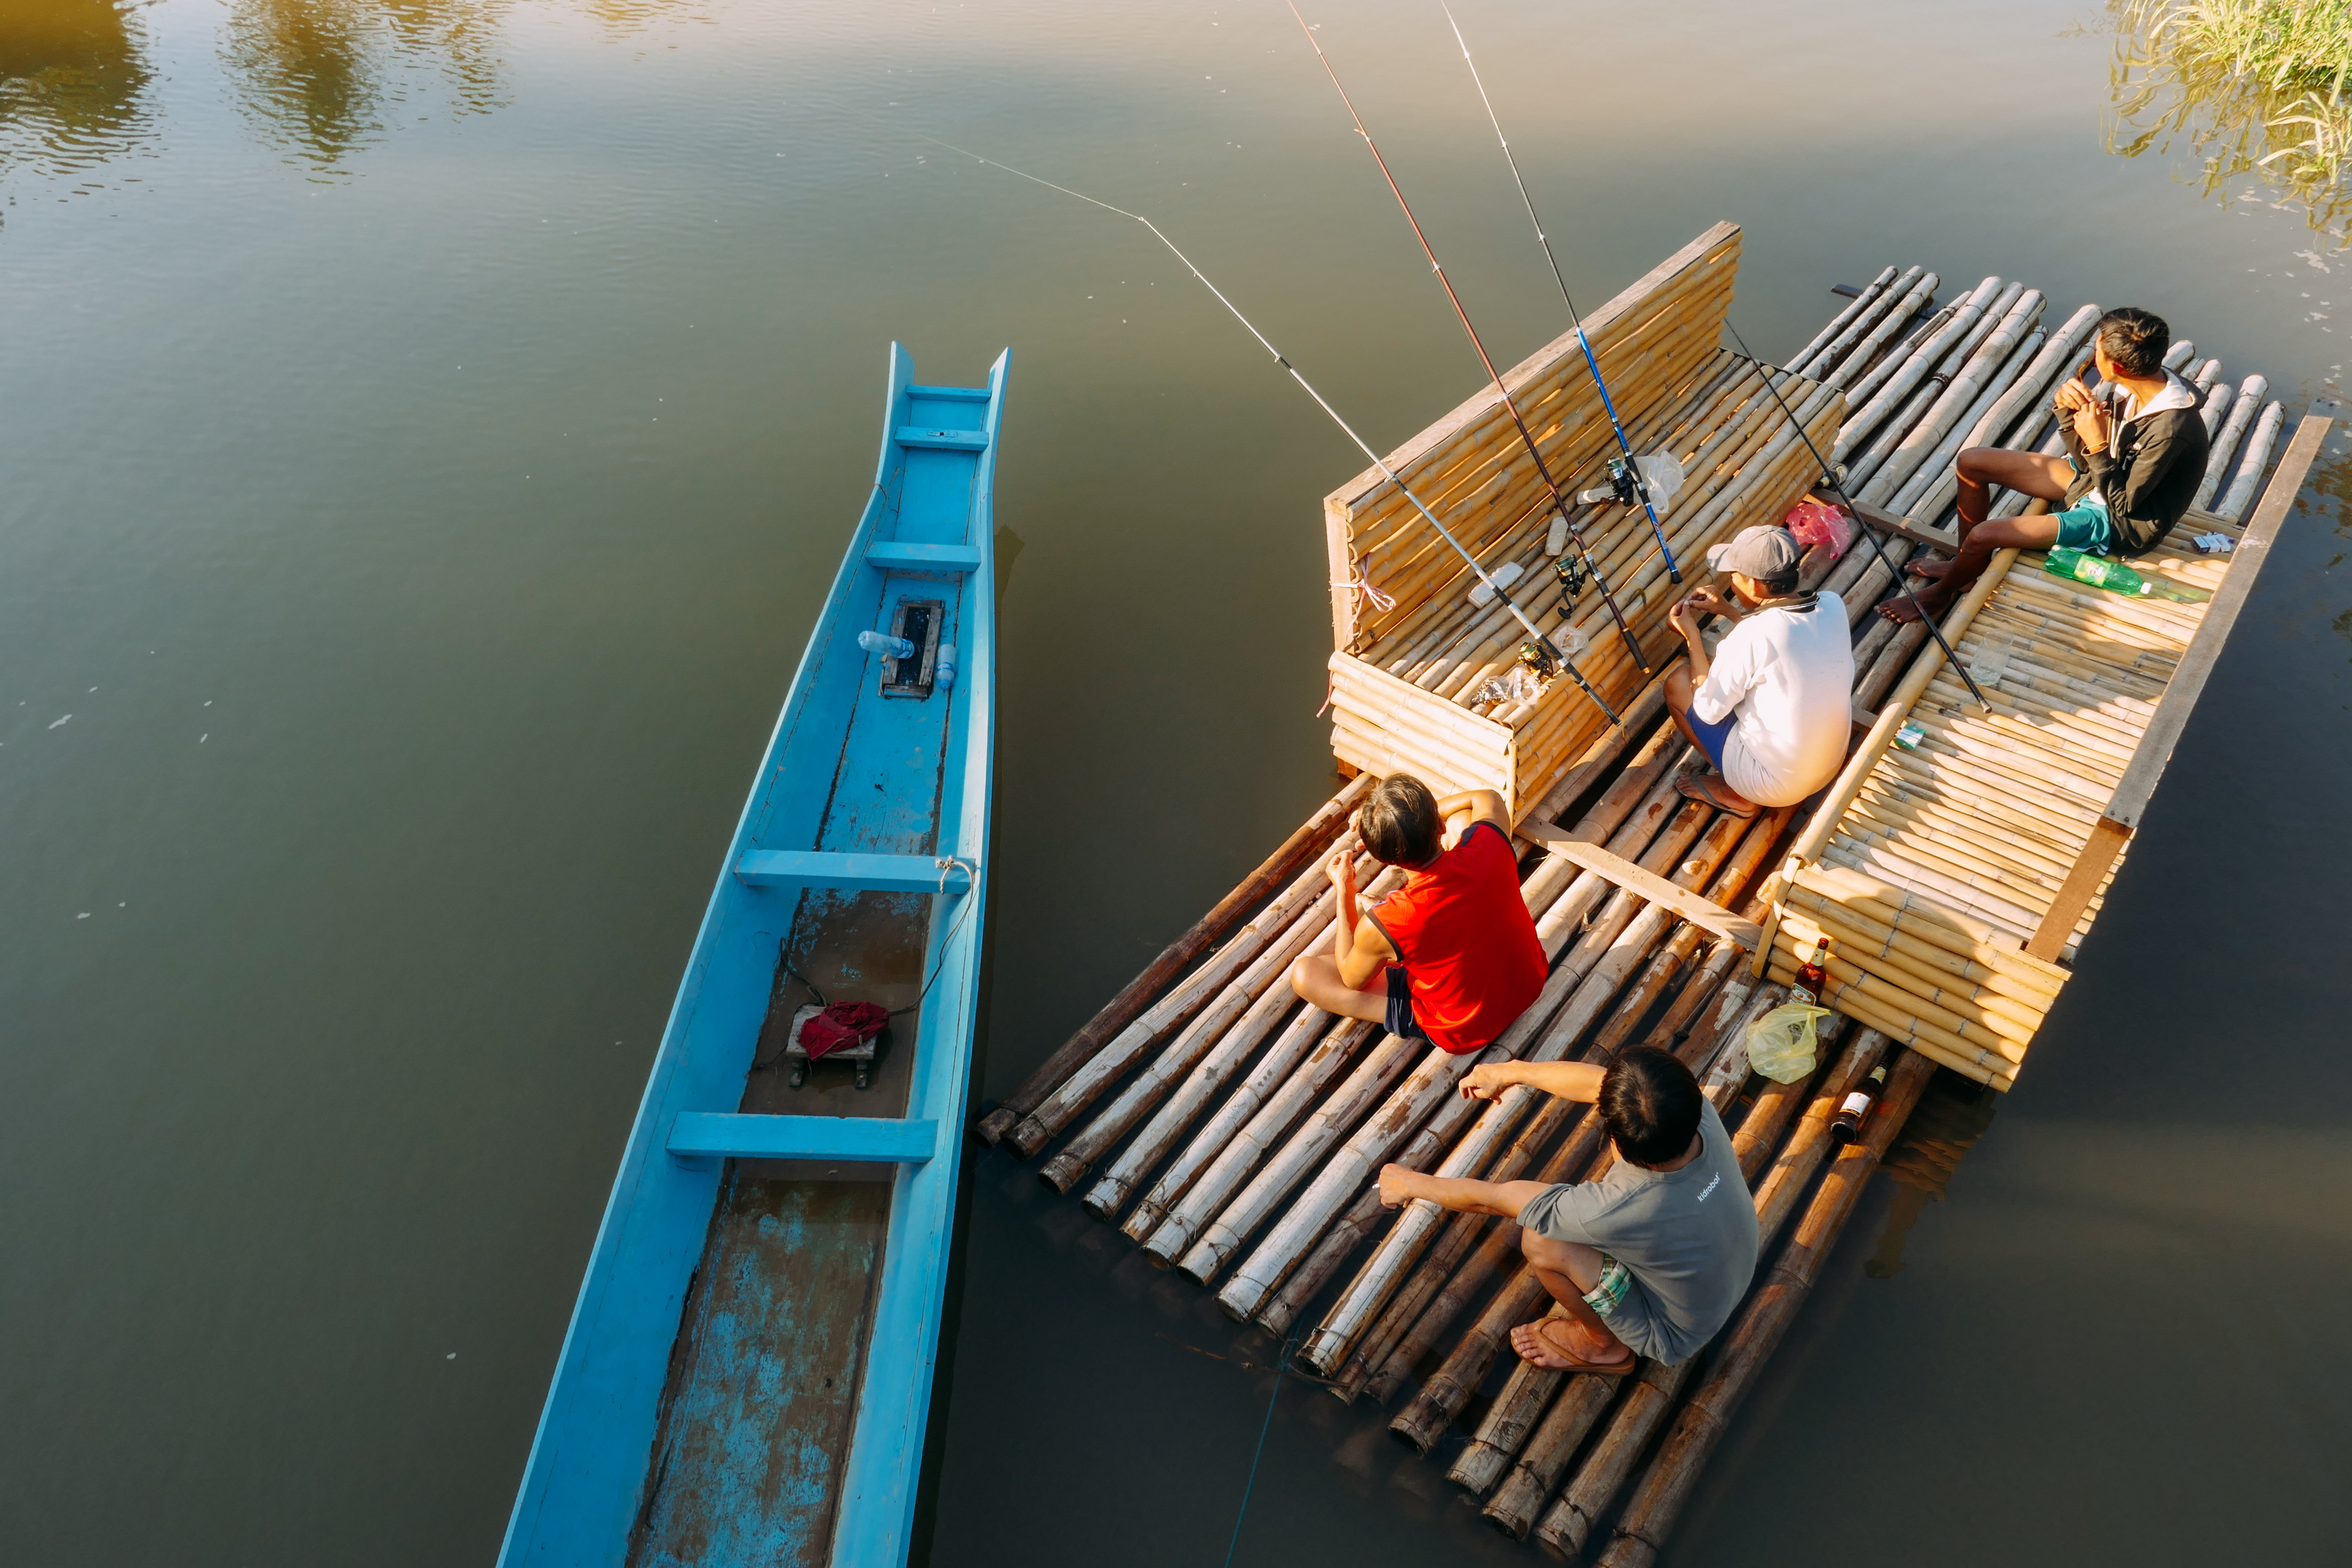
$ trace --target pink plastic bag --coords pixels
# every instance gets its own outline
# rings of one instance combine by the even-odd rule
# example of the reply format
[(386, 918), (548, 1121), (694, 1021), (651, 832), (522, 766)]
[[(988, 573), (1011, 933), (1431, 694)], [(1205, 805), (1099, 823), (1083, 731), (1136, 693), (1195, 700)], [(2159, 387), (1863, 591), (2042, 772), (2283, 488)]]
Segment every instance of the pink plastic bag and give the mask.
[(1809, 499), (1799, 503), (1784, 518), (1783, 522), (1800, 544), (1808, 549), (1827, 545), (1832, 559), (1841, 558), (1852, 542), (1852, 523), (1841, 510), (1827, 503)]

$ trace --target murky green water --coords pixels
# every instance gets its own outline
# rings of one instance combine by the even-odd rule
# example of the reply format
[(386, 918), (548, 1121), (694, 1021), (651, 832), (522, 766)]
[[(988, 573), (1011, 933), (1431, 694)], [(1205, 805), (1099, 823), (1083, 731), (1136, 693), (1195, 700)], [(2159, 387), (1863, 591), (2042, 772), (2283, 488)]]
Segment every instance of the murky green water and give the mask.
[[(988, 1092), (1002, 1093), (1327, 793), (1320, 494), (1360, 463), (1248, 339), (1132, 225), (961, 161), (914, 133), (959, 142), (1154, 216), (1376, 441), (1396, 441), (1474, 389), (1477, 366), (1284, 8), (758, 5), (720, 0), (9, 0), (0, 6), (0, 1558), (29, 1563), (479, 1563), (493, 1553), (615, 1158), (722, 845), (869, 476), (887, 343), (907, 342), (929, 380), (975, 381), (1001, 345), (1015, 353), (997, 511), (1020, 543), (1005, 601)], [(2352, 1384), (2335, 1341), (2352, 1265), (2340, 966), (2352, 591), (2332, 502), (2296, 521), (2275, 554), (2024, 1083), (1933, 1205), (1884, 1184), (1711, 1472), (1670, 1556), (1677, 1563), (2341, 1562)], [(2100, 13), (2052, 5), (1507, 6), (1461, 12), (1580, 297), (1597, 302), (1718, 216), (1748, 226), (1737, 324), (1766, 353), (1796, 344), (1835, 306), (1825, 286), (1916, 259), (1963, 283), (1999, 271), (2074, 301), (2140, 302), (2300, 405), (2324, 396), (2352, 321), (2352, 263), (2267, 199), (2204, 200), (2179, 156), (2109, 157)], [(1219, 1562), (1265, 1409), (1265, 1384), (1186, 1349), (1230, 1350), (1232, 1331), (994, 1154), (975, 1161), (949, 1399), (936, 1430), (936, 1564)], [(1559, 329), (1549, 283), (1434, 4), (1318, 9), (1329, 47), (1493, 345), (1514, 357)], [(1538, 1561), (1488, 1535), (1427, 1466), (1334, 1459), (1364, 1416), (1294, 1388), (1277, 1411), (1236, 1563)]]

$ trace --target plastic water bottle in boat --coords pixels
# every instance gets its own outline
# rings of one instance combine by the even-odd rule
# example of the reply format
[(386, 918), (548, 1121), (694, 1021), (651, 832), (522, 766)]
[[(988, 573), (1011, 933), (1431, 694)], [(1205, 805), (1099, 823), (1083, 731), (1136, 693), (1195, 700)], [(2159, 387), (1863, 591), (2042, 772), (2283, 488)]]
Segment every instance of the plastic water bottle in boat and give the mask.
[(1832, 1142), (1842, 1145), (1858, 1141), (1872, 1106), (1884, 1088), (1887, 1074), (1886, 1067), (1882, 1063), (1844, 1099), (1831, 1122), (1828, 1134)]
[(872, 630), (859, 632), (856, 639), (861, 648), (902, 660), (913, 658), (916, 651), (915, 646), (911, 640)]
[(950, 690), (953, 687), (957, 671), (955, 646), (951, 643), (943, 642), (939, 645), (934, 666), (934, 689), (940, 691)]
[(2152, 590), (2149, 582), (2130, 566), (2071, 549), (2058, 547), (2049, 552), (2042, 567), (2049, 574), (2128, 596), (2147, 596)]

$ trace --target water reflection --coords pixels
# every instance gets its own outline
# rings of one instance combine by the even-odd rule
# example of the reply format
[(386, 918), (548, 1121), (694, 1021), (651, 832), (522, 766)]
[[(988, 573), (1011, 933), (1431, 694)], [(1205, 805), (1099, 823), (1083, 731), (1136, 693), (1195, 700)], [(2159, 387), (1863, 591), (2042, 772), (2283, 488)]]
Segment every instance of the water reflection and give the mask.
[[(2268, 6), (2184, 6), (2174, 0), (2107, 0), (2117, 39), (2111, 67), (2114, 122), (2109, 129), (2109, 150), (2127, 158), (2181, 143), (2199, 162), (2198, 182), (2205, 195), (2255, 201), (2274, 191), (2305, 209), (2310, 225), (2345, 245), (2352, 243), (2345, 219), (2352, 215), (2344, 184), (2352, 106), (2340, 60), (2346, 40), (2319, 33), (2319, 7), (2283, 30)], [(2231, 182), (2256, 174), (2265, 183), (2232, 194)]]
[(111, 0), (12, 0), (0, 9), (0, 173), (21, 164), (49, 174), (69, 174), (97, 166), (152, 132), (152, 118), (147, 90), (153, 75), (142, 56), (144, 39), (125, 10)]
[(302, 160), (323, 171), (339, 169), (353, 150), (384, 134), (394, 115), (421, 120), (420, 101), (437, 84), (447, 110), (459, 114), (486, 112), (504, 103), (497, 39), (509, 0), (236, 0), (225, 28), (223, 53), (244, 107), (272, 135)]
[(1912, 1226), (1931, 1202), (1940, 1202), (1965, 1153), (1988, 1131), (1998, 1107), (1998, 1093), (1947, 1071), (1936, 1075), (1882, 1165), (1896, 1185), (1896, 1193), (1873, 1257), (1864, 1263), (1864, 1274), (1874, 1279), (1890, 1279), (1904, 1268), (1902, 1254)]

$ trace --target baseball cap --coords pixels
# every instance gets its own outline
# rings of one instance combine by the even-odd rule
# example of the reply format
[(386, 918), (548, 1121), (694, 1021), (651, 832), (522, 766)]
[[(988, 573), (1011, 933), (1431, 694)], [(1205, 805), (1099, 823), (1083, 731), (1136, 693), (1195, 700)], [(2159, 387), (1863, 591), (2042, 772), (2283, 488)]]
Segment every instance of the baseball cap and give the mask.
[(1742, 531), (1730, 541), (1711, 546), (1706, 552), (1706, 564), (1712, 573), (1738, 573), (1754, 579), (1769, 580), (1796, 570), (1803, 552), (1788, 529), (1775, 525), (1757, 525)]

